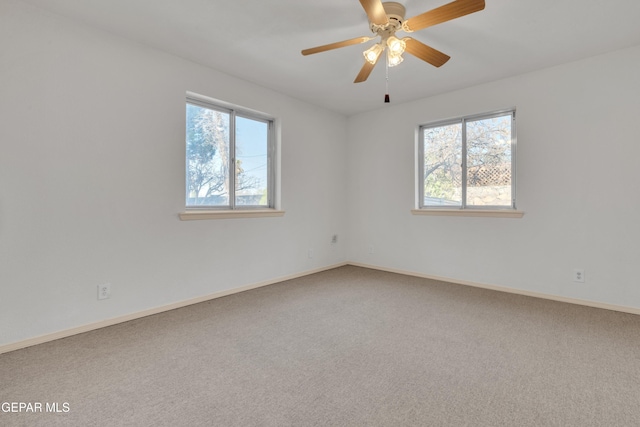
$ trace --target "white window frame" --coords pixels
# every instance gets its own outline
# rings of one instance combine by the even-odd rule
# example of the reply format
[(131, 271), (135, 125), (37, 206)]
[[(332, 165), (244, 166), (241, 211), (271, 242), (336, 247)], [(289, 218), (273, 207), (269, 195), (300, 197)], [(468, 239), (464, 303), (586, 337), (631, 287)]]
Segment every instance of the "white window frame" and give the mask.
[[(438, 121), (420, 125), (418, 130), (417, 151), (417, 176), (416, 209), (412, 210), (412, 214), (423, 215), (441, 215), (474, 216), (519, 217), (524, 213), (516, 210), (516, 151), (517, 147), (516, 124), (516, 108), (510, 108), (502, 110)], [(489, 206), (467, 205), (467, 155), (466, 122), (501, 117), (501, 116), (511, 115), (511, 202), (510, 206)], [(462, 175), (461, 179), (462, 190), (461, 205), (453, 207), (449, 206), (424, 205), (424, 133), (426, 129), (450, 125), (461, 124), (462, 128), (462, 150), (461, 154), (462, 162)]]
[[(229, 114), (229, 204), (220, 206), (212, 205), (186, 205), (187, 209), (237, 210), (273, 208), (275, 199), (275, 176), (274, 171), (275, 131), (274, 118), (265, 114), (256, 112), (251, 110), (219, 101), (205, 100), (201, 97), (196, 97), (192, 95), (188, 95), (185, 103)], [(261, 122), (266, 123), (268, 127), (267, 142), (267, 206), (259, 205), (236, 205), (235, 170), (236, 158), (235, 123), (237, 117), (240, 117)], [(185, 170), (185, 205), (188, 191), (187, 174)], [(189, 160), (185, 150), (185, 160), (188, 164)]]
[[(188, 91), (185, 106), (189, 104), (226, 113), (230, 115), (229, 134), (229, 190), (229, 204), (220, 206), (214, 205), (187, 205), (188, 185), (187, 168), (184, 175), (185, 183), (184, 201), (186, 212), (180, 215), (181, 219), (210, 219), (236, 217), (241, 218), (257, 216), (280, 216), (284, 212), (276, 210), (276, 145), (275, 118), (269, 115), (225, 102), (193, 93)], [(240, 117), (267, 123), (268, 127), (267, 144), (267, 206), (261, 205), (236, 205), (235, 189), (235, 170), (236, 158), (235, 123), (236, 117)], [(188, 168), (188, 159), (185, 145), (185, 167)]]

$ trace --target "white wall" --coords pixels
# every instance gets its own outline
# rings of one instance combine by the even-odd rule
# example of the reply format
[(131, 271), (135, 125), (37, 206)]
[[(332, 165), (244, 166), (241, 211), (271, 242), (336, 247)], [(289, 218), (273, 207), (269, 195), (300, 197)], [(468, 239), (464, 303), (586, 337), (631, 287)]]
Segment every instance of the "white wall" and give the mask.
[[(348, 259), (352, 261), (418, 273), (592, 301), (640, 308), (640, 281), (637, 274), (640, 234), (638, 219), (638, 162), (640, 155), (638, 116), (640, 109), (640, 46), (403, 105), (399, 105), (351, 117), (348, 123), (349, 195), (350, 199)], [(416, 216), (409, 214), (415, 199), (414, 151), (417, 125), (443, 119), (513, 107), (517, 107), (517, 206), (526, 213), (522, 219)], [(572, 268), (585, 268), (586, 284), (571, 282)], [(368, 245), (374, 245), (375, 253), (368, 254)]]
[[(629, 49), (448, 94), (346, 118), (184, 60), (135, 44), (10, 0), (0, 0), (0, 345), (11, 343), (208, 294), (329, 266), (346, 260), (431, 275), (640, 308), (640, 287), (635, 271), (640, 229), (636, 219), (638, 178), (635, 166), (640, 153), (636, 121), (640, 105), (640, 47)], [(272, 114), (282, 125), (281, 170), (284, 217), (182, 222), (177, 219), (184, 200), (184, 99), (187, 90)], [(518, 208), (526, 212), (523, 219), (471, 218), (412, 216), (415, 190), (414, 152), (417, 125), (436, 120), (512, 107), (518, 107)], [(96, 285), (111, 282), (113, 297), (105, 302), (96, 300)], [(570, 276), (574, 267), (586, 269), (586, 284), (571, 283)], [(341, 235), (337, 248), (329, 244), (333, 233)], [(314, 259), (307, 258), (308, 248), (314, 248)]]
[[(343, 240), (346, 232), (344, 176), (345, 171), (346, 118), (164, 53), (98, 31), (11, 0), (1, 0), (0, 5), (0, 345), (10, 343), (241, 286), (333, 265), (346, 260)], [(271, 114), (281, 122), (281, 206), (286, 212), (285, 217), (182, 222), (177, 218), (184, 205), (184, 131), (186, 90)], [(106, 282), (112, 283), (112, 299), (97, 302), (96, 285)], [(342, 236), (336, 248), (329, 243), (334, 232)], [(314, 259), (307, 258), (307, 248), (314, 248)]]

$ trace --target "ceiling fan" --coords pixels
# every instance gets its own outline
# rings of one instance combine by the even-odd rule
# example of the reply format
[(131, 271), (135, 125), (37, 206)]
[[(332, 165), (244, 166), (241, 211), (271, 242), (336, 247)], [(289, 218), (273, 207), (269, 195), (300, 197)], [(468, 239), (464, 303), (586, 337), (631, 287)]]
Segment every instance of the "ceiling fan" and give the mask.
[(383, 2), (379, 0), (359, 0), (370, 21), (370, 29), (375, 35), (371, 37), (360, 37), (303, 50), (302, 55), (309, 55), (348, 46), (367, 42), (379, 36), (380, 41), (364, 51), (365, 63), (353, 83), (363, 82), (367, 79), (380, 58), (381, 54), (387, 49), (387, 65), (391, 67), (397, 65), (403, 61), (402, 54), (406, 52), (415, 56), (436, 67), (440, 67), (449, 60), (449, 56), (411, 37), (398, 38), (394, 35), (398, 31), (413, 32), (482, 10), (485, 6), (485, 0), (457, 0), (434, 9), (405, 20), (405, 8), (402, 4), (395, 2)]

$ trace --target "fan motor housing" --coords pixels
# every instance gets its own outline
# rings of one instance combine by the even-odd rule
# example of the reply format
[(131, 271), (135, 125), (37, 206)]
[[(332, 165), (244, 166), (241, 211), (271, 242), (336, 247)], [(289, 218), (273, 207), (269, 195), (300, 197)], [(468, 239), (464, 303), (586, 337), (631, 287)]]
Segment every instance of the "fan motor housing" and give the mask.
[(378, 25), (370, 22), (370, 27), (372, 32), (377, 33), (382, 32), (386, 30), (390, 30), (395, 31), (401, 28), (405, 18), (406, 9), (403, 5), (397, 2), (383, 2), (382, 4), (386, 14), (389, 19), (389, 23), (383, 26)]
[(396, 2), (384, 2), (383, 7), (387, 15), (390, 19), (394, 19), (401, 22), (404, 21), (406, 11), (405, 7), (401, 4)]

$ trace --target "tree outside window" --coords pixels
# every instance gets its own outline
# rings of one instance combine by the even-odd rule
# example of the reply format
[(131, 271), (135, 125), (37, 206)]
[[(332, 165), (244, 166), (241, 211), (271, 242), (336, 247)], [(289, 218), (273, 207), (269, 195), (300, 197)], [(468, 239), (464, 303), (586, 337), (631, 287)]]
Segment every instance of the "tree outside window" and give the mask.
[(212, 207), (234, 209), (240, 207), (270, 207), (271, 168), (270, 159), (272, 121), (247, 115), (241, 115), (234, 111), (211, 106), (187, 102), (186, 111), (186, 207)]
[(514, 162), (515, 158), (515, 111), (510, 111), (470, 117), (421, 126), (420, 131), (420, 176), (419, 183), (421, 208), (445, 207), (454, 208), (515, 208)]

